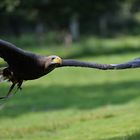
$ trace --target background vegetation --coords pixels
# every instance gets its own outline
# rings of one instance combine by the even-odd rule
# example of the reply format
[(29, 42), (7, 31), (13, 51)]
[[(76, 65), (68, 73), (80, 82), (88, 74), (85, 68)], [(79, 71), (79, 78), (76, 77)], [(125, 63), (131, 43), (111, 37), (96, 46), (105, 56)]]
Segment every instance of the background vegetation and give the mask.
[[(0, 16), (1, 20), (0, 25), (1, 34), (11, 36), (21, 37), (23, 35), (31, 33), (35, 35), (35, 33), (38, 39), (40, 38), (37, 36), (44, 36), (45, 34), (44, 40), (48, 39), (53, 38), (53, 42), (56, 41), (61, 42), (66, 35), (70, 33), (73, 37), (73, 39), (79, 39), (74, 36), (73, 30), (77, 27), (81, 35), (94, 35), (102, 37), (119, 36), (122, 34), (129, 34), (138, 35), (140, 31), (139, 23), (140, 21), (140, 4), (139, 0), (112, 0), (114, 1), (106, 0), (107, 1), (101, 0), (90, 0), (86, 1), (80, 0), (63, 0), (59, 1), (55, 0), (42, 0), (38, 1), (32, 0), (27, 1), (23, 0), (2, 0), (0, 4)], [(53, 32), (53, 37), (52, 34), (50, 36), (50, 32)]]

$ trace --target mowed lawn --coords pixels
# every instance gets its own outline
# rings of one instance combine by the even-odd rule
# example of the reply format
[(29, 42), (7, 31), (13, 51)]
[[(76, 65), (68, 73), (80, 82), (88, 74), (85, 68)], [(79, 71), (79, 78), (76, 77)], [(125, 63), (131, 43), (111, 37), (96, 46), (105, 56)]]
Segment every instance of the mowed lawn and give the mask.
[[(3, 140), (70, 140), (136, 140), (140, 139), (140, 73), (140, 69), (116, 71), (105, 71), (81, 68), (62, 68), (54, 71), (47, 76), (34, 81), (28, 81), (24, 83), (23, 90), (19, 92), (14, 96), (8, 100), (4, 101), (0, 101), (0, 139)], [(108, 63), (117, 63), (127, 61), (140, 56), (140, 53), (127, 53), (129, 54), (104, 55), (96, 57), (84, 57), (80, 60)], [(0, 94), (3, 95), (8, 91), (8, 83), (0, 83)]]

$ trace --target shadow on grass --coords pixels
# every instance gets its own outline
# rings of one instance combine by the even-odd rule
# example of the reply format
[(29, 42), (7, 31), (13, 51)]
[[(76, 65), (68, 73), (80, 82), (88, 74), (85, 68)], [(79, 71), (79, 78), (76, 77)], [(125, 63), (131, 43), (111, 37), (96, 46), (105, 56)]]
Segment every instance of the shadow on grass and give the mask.
[[(108, 138), (108, 139), (106, 139), (106, 140), (140, 140), (140, 132), (138, 132), (127, 136), (122, 136), (122, 137), (115, 137), (110, 139)], [(104, 140), (105, 140), (105, 139)]]
[(131, 101), (136, 98), (140, 97), (139, 91), (140, 87), (139, 85), (140, 81), (131, 81), (131, 82), (109, 83), (93, 85), (77, 86), (79, 85), (71, 86), (55, 85), (46, 87), (44, 86), (32, 86), (24, 88), (24, 89), (9, 100), (3, 105), (1, 105), (0, 116), (1, 117), (12, 117), (24, 114), (25, 113), (37, 111), (45, 111), (58, 110), (70, 108), (81, 109), (79, 110), (89, 109), (93, 109), (101, 107), (105, 105), (111, 105), (124, 104)]

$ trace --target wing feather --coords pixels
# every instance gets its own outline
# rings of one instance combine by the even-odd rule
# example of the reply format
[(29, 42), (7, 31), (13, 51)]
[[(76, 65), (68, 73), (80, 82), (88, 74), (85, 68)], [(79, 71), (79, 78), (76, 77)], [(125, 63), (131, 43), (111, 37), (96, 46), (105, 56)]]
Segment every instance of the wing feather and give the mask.
[(23, 49), (18, 48), (14, 45), (6, 41), (2, 40), (0, 40), (0, 57), (4, 59), (6, 61), (8, 62), (6, 63), (11, 63), (9, 62), (19, 60), (16, 58), (18, 58), (25, 55), (25, 51), (21, 50)]
[(104, 70), (115, 69), (113, 68), (115, 67), (110, 64), (102, 64), (87, 62), (85, 62), (73, 60), (62, 60), (62, 64), (58, 67), (83, 67), (94, 68)]
[(119, 64), (101, 64), (89, 62), (85, 62), (73, 60), (70, 60), (66, 59), (68, 60), (63, 60), (61, 65), (57, 67), (85, 67), (98, 69), (105, 70), (119, 70), (126, 69), (135, 68), (139, 68), (140, 66), (140, 58), (136, 58), (138, 59), (135, 59), (131, 61), (126, 62)]
[(4, 59), (9, 65), (9, 66), (14, 67), (12, 66), (17, 67), (15, 66), (19, 67), (21, 64), (26, 66), (29, 62), (29, 61), (33, 61), (34, 63), (34, 60), (39, 56), (37, 55), (36, 55), (30, 52), (25, 51), (19, 48), (18, 48), (14, 45), (13, 44), (3, 40), (0, 40), (0, 57)]
[(137, 68), (139, 68), (140, 66), (140, 58), (138, 58), (134, 59), (134, 60), (123, 63), (119, 64), (113, 64), (115, 65), (111, 64), (115, 67), (114, 68), (119, 70), (124, 69)]

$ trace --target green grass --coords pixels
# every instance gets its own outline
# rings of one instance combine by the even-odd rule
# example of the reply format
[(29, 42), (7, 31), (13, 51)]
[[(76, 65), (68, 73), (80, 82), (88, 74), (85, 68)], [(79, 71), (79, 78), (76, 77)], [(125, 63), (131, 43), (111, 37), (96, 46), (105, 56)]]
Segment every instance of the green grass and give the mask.
[[(0, 139), (5, 140), (28, 140), (26, 139), (35, 140), (105, 140), (139, 140), (140, 138), (140, 79), (139, 75), (140, 71), (139, 69), (116, 71), (101, 71), (92, 69), (70, 68), (61, 68), (54, 71), (47, 76), (34, 81), (28, 81), (24, 83), (23, 90), (19, 92), (14, 96), (8, 100), (4, 101), (0, 101)], [(92, 61), (106, 63), (120, 63), (140, 56), (140, 52), (131, 53), (131, 52), (121, 54), (113, 53), (109, 55), (84, 56), (78, 59), (88, 61)], [(3, 95), (7, 92), (9, 85), (8, 83), (0, 83), (0, 95)], [(58, 51), (59, 55), (65, 56), (66, 50), (62, 49), (64, 51)], [(44, 54), (48, 50), (43, 48), (38, 52)], [(48, 53), (55, 53), (55, 49), (50, 49)], [(35, 51), (40, 49), (34, 49)]]
[(43, 43), (38, 43), (35, 35), (27, 34), (23, 35), (19, 38), (11, 37), (4, 37), (2, 36), (1, 38), (10, 42), (14, 44), (19, 47), (36, 52), (46, 55), (55, 54), (59, 55), (64, 58), (76, 58), (86, 56), (86, 57), (91, 56), (107, 55), (116, 54), (122, 54), (136, 52), (140, 51), (140, 42), (139, 40), (140, 36), (121, 36), (114, 38), (108, 38), (90, 37), (81, 37), (81, 39), (79, 42), (75, 42), (70, 45), (72, 46), (65, 46), (65, 44), (63, 42), (59, 43), (54, 41), (56, 36), (55, 37), (55, 33), (49, 33), (43, 37), (45, 37), (45, 38)]

